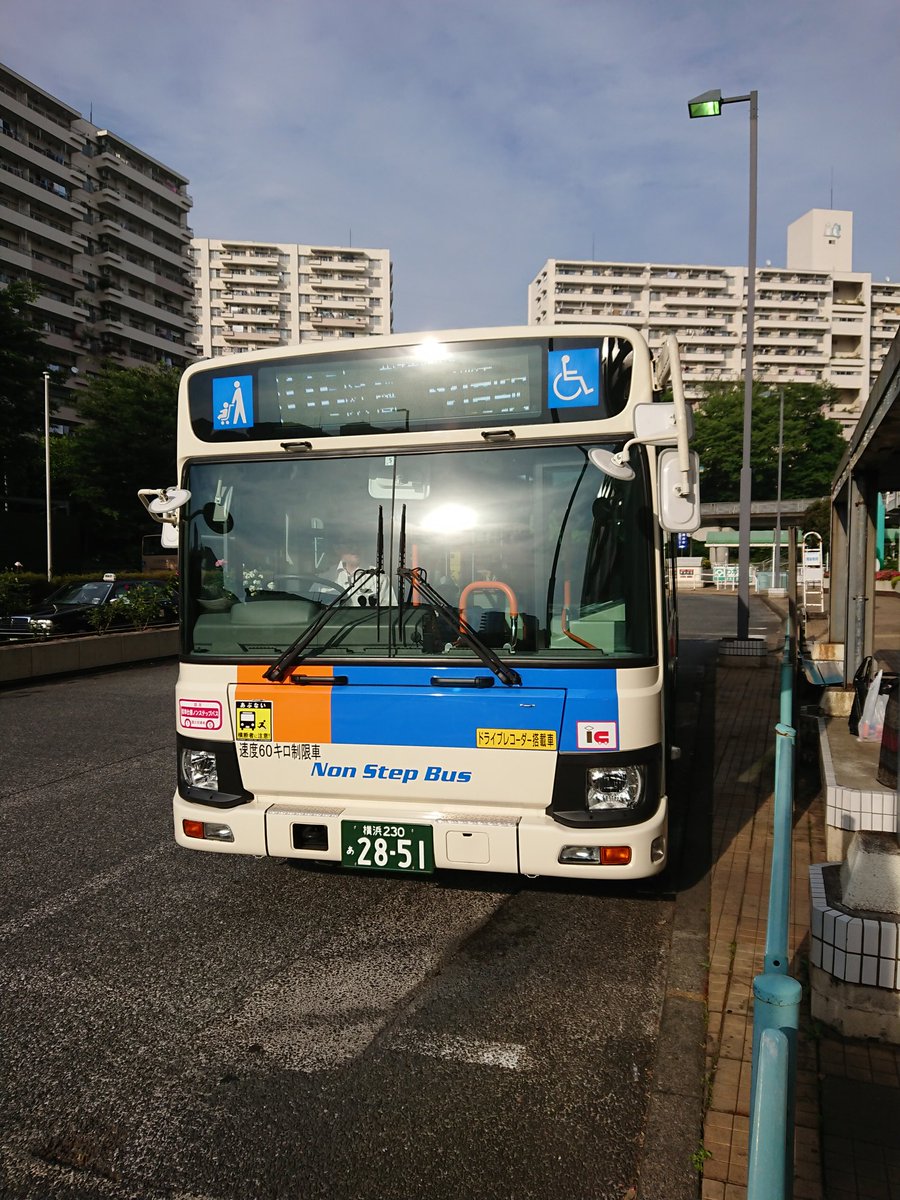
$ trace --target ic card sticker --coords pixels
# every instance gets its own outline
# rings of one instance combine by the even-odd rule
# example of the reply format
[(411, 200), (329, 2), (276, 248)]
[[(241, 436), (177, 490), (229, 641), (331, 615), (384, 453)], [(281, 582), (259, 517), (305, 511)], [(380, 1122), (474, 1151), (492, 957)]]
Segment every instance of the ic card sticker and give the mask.
[(577, 745), (578, 749), (613, 750), (618, 747), (617, 722), (613, 721), (580, 721), (576, 723), (577, 733)]

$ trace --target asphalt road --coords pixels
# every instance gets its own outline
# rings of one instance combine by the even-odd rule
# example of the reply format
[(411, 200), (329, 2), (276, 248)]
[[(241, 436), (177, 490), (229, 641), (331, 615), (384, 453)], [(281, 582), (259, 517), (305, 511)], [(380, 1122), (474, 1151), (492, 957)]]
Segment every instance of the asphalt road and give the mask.
[[(690, 1147), (703, 1084), (696, 1002), (681, 1022), (672, 995), (683, 997), (684, 954), (672, 961), (679, 892), (697, 895), (703, 850), (656, 882), (619, 887), (453, 873), (426, 880), (317, 870), (276, 860), (194, 854), (176, 847), (170, 833), (174, 748), (172, 705), (175, 665), (158, 665), (15, 688), (0, 693), (3, 736), (0, 778), (0, 1033), (3, 1085), (0, 1095), (0, 1198), (239, 1200), (271, 1197), (589, 1199), (691, 1195)], [(712, 642), (687, 646), (682, 717), (688, 752), (679, 767), (680, 810), (702, 819), (702, 767), (692, 741)], [(681, 820), (675, 847), (702, 846), (703, 832)], [(710, 624), (701, 612), (682, 617), (685, 636)], [(697, 917), (697, 955), (703, 957), (702, 915)]]

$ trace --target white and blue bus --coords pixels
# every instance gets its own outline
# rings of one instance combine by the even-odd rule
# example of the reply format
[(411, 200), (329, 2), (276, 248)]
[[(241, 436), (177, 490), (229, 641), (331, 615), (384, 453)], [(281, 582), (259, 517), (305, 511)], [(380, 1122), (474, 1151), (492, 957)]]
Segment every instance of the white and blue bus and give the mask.
[(178, 485), (140, 493), (168, 542), (179, 542), (182, 642), (176, 701), (178, 785), (174, 801), (175, 839), (191, 849), (325, 861), (348, 868), (419, 873), (455, 869), (591, 878), (639, 878), (662, 871), (667, 857), (667, 783), (676, 645), (673, 533), (695, 530), (699, 522), (697, 474), (674, 337), (654, 363), (640, 333), (622, 325), (472, 330), (323, 342), (204, 361), (184, 372), (179, 399)]

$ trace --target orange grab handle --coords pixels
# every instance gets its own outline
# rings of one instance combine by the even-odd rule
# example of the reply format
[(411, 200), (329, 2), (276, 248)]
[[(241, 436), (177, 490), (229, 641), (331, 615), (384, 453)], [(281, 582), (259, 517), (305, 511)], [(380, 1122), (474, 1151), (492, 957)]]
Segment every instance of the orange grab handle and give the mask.
[(517, 599), (511, 587), (504, 583), (497, 581), (476, 581), (466, 585), (460, 596), (460, 615), (462, 620), (466, 620), (466, 601), (470, 593), (481, 590), (499, 591), (505, 594), (509, 607), (511, 621), (515, 621), (519, 614)]
[(597, 649), (593, 645), (572, 632), (569, 627), (568, 620), (569, 607), (571, 602), (571, 591), (570, 580), (566, 579), (564, 583), (564, 592), (563, 607), (561, 615), (561, 629), (565, 636), (586, 648)]

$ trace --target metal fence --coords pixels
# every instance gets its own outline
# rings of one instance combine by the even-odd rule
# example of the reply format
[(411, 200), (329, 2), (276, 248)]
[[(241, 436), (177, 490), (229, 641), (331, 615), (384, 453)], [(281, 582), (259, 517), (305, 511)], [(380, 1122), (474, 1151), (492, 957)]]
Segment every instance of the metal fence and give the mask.
[(798, 1024), (802, 990), (799, 982), (788, 975), (788, 940), (792, 862), (793, 785), (796, 731), (793, 725), (793, 695), (794, 661), (791, 626), (788, 618), (781, 672), (780, 721), (775, 727), (776, 743), (773, 840), (764, 970), (753, 982), (754, 1009), (748, 1174), (748, 1200), (789, 1200), (793, 1192), (793, 1163)]

